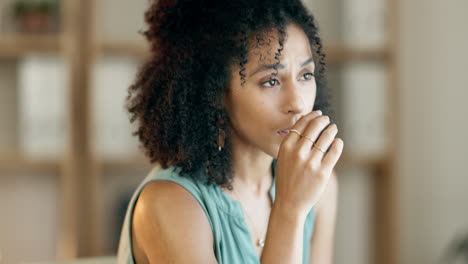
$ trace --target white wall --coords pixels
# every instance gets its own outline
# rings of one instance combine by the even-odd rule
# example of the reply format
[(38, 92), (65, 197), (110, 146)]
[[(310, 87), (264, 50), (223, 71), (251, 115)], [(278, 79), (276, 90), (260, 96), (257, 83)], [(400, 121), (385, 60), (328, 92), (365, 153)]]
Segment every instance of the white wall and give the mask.
[(400, 70), (401, 132), (399, 171), (401, 186), (401, 264), (424, 263), (435, 263), (453, 238), (458, 234), (468, 232), (468, 174), (466, 166), (468, 161), (468, 31), (466, 27), (468, 23), (468, 0), (400, 0), (399, 4), (400, 8), (400, 53), (398, 57)]

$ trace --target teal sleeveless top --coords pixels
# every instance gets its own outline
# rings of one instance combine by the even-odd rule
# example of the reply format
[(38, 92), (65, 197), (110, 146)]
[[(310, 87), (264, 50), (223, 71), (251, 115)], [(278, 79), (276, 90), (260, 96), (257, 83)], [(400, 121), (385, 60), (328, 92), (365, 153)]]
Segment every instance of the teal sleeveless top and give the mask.
[[(204, 211), (210, 223), (213, 234), (214, 242), (213, 249), (217, 260), (219, 264), (259, 264), (260, 260), (258, 256), (245, 221), (241, 205), (239, 202), (233, 199), (221, 190), (219, 186), (215, 185), (209, 186), (195, 180), (185, 177), (179, 176), (180, 168), (172, 166), (166, 169), (152, 170), (136, 189), (129, 203), (122, 228), (120, 238), (118, 252), (118, 264), (135, 264), (133, 254), (131, 230), (133, 210), (139, 195), (143, 189), (148, 183), (159, 180), (164, 180), (173, 182), (178, 184), (185, 188), (196, 200)], [(308, 264), (310, 253), (310, 240), (313, 233), (315, 218), (315, 208), (312, 208), (307, 217), (304, 224), (303, 259), (303, 264)], [(272, 165), (273, 183), (270, 190), (270, 196), (273, 202), (275, 198), (275, 190), (276, 160), (273, 160)]]

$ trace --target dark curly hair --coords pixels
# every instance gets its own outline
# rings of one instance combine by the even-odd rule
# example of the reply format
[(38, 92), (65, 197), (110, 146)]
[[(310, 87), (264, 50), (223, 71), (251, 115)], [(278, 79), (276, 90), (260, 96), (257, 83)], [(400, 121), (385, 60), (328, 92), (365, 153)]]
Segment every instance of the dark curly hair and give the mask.
[[(304, 31), (308, 38), (316, 65), (315, 72), (317, 87), (315, 110), (320, 109), (325, 114), (330, 109), (329, 96), (325, 75), (325, 55), (322, 50), (322, 44), (314, 18), (299, 0), (160, 0), (151, 2), (149, 8), (145, 13), (145, 21), (149, 27), (142, 33), (151, 44), (151, 55), (139, 70), (135, 81), (130, 87), (126, 102), (126, 107), (130, 115), (130, 123), (137, 121), (137, 130), (132, 134), (138, 136), (140, 143), (151, 163), (159, 162), (162, 168), (177, 166), (181, 168), (181, 176), (194, 178), (208, 184), (215, 184), (232, 189), (231, 182), (234, 174), (231, 158), (230, 120), (222, 103), (223, 96), (228, 90), (231, 70), (233, 65), (240, 66), (239, 76), (242, 86), (245, 82), (245, 67), (251, 46), (271, 45), (271, 39), (265, 39), (266, 32), (277, 31), (279, 38), (279, 48), (275, 53), (276, 65), (280, 63), (280, 57), (286, 35), (285, 27), (290, 23), (295, 23)], [(226, 132), (225, 147), (219, 152), (217, 143), (219, 120), (224, 120), (220, 128)], [(202, 170), (207, 173), (198, 173)]]

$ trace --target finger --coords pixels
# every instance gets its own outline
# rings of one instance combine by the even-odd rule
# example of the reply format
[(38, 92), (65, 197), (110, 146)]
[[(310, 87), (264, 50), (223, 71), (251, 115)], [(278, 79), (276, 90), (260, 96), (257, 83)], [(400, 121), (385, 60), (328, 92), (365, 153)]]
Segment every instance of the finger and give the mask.
[(342, 153), (344, 145), (343, 139), (339, 138), (335, 138), (333, 141), (329, 151), (324, 155), (322, 162), (322, 167), (326, 170), (331, 173), (332, 170), (335, 166)]
[(338, 131), (336, 124), (331, 124), (325, 129), (319, 137), (311, 151), (312, 153), (312, 158), (316, 158), (317, 160), (321, 160), (333, 141)]
[(289, 132), (285, 139), (286, 143), (286, 144), (290, 144), (294, 145), (299, 141), (301, 137), (298, 133), (303, 134), (305, 128), (310, 121), (318, 116), (322, 115), (322, 113), (319, 109), (318, 111), (313, 111), (306, 115), (301, 117), (294, 125), (292, 131)]
[(308, 123), (304, 133), (303, 134), (303, 135), (308, 137), (303, 137), (299, 142), (299, 150), (304, 152), (305, 153), (310, 153), (314, 142), (317, 140), (321, 132), (330, 122), (330, 120), (328, 116), (324, 115), (317, 117), (312, 120)]

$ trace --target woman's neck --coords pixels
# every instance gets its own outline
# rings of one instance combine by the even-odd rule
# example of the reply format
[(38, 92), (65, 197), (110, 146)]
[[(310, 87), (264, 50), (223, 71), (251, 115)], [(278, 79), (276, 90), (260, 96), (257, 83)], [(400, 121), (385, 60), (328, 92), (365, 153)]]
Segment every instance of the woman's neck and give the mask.
[(271, 156), (256, 148), (248, 148), (241, 144), (235, 144), (238, 142), (233, 142), (232, 155), (232, 163), (234, 170), (233, 187), (245, 190), (259, 196), (269, 191), (272, 183), (272, 177), (271, 164), (273, 160)]

